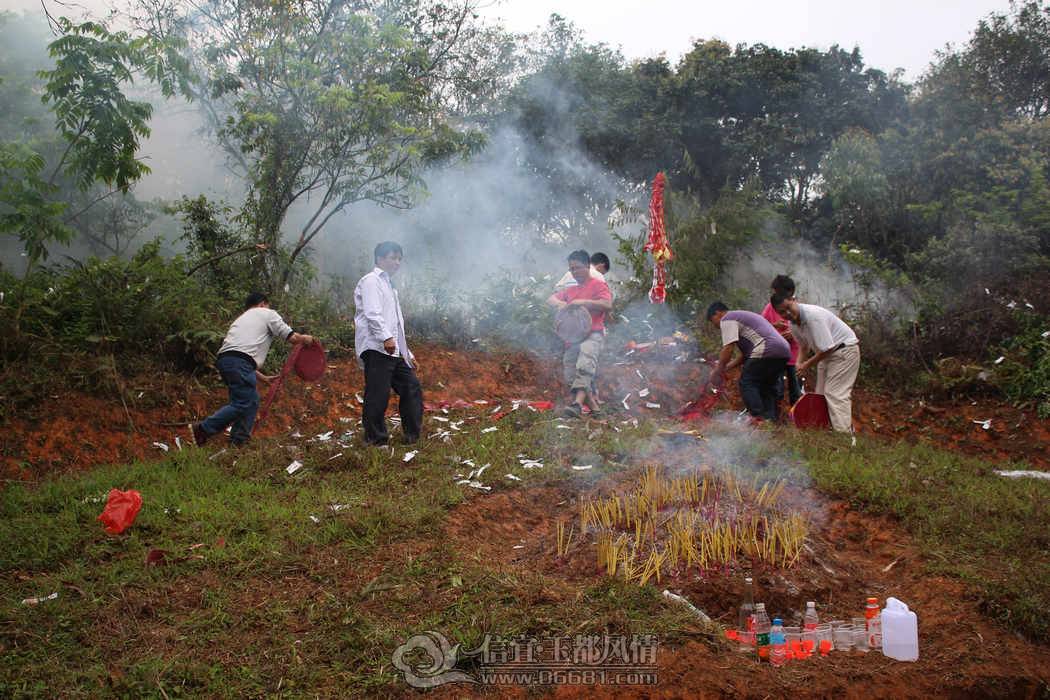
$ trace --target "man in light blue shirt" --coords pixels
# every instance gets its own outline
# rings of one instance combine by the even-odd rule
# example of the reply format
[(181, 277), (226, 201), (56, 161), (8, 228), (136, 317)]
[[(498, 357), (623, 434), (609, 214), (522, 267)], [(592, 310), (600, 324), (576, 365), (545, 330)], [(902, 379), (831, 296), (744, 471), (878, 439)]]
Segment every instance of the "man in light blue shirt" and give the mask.
[(387, 241), (377, 245), (374, 252), (375, 268), (358, 282), (354, 292), (355, 312), (355, 350), (365, 374), (365, 389), (362, 421), (367, 445), (385, 445), (389, 438), (385, 418), (391, 388), (398, 394), (401, 425), (405, 443), (410, 444), (418, 441), (422, 427), (423, 401), (421, 386), (415, 373), (416, 361), (407, 343), (399, 298), (391, 278), (400, 268), (403, 252), (399, 244)]

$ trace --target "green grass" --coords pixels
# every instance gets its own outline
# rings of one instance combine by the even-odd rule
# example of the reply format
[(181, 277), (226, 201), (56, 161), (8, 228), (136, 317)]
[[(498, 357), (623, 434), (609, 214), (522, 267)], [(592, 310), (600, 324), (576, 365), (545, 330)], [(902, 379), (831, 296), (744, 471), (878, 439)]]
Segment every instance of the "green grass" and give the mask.
[(1025, 469), (1027, 465), (1006, 463), (994, 465), (925, 444), (889, 443), (879, 439), (858, 437), (856, 446), (851, 447), (849, 437), (811, 433), (787, 433), (806, 463), (817, 487), (868, 511), (894, 515), (922, 546), (931, 570), (959, 577), (971, 584), (980, 596), (985, 613), (1035, 641), (1050, 642), (1047, 612), (1050, 608), (1050, 484), (1036, 479), (1007, 479), (994, 474), (994, 469)]
[[(657, 634), (664, 645), (690, 636), (718, 644), (686, 611), (663, 600), (656, 586), (639, 587), (607, 578), (570, 582), (549, 568), (503, 564), (445, 535), (449, 514), (460, 504), (483, 495), (452, 478), (470, 471), (464, 460), (491, 465), (481, 478), (494, 492), (536, 488), (573, 492), (642, 464), (664, 460), (679, 466), (705, 459), (693, 438), (658, 438), (652, 423), (601, 428), (579, 421), (562, 431), (552, 416), (521, 411), (500, 421), (496, 432), (480, 433), (487, 420), (468, 421), (451, 443), (425, 441), (414, 461), (402, 462), (406, 449), (346, 449), (306, 439), (274, 438), (211, 460), (209, 451), (185, 450), (157, 462), (107, 467), (27, 485), (10, 485), (0, 495), (0, 649), (0, 696), (238, 697), (268, 695), (374, 696), (405, 693), (406, 687), (391, 665), (391, 652), (409, 636), (434, 629), (470, 649), (485, 635)], [(743, 478), (812, 480), (821, 488), (873, 511), (896, 514), (930, 555), (931, 567), (964, 578), (984, 597), (989, 614), (1036, 639), (1047, 639), (1040, 613), (1049, 607), (1046, 484), (996, 478), (988, 465), (933, 449), (860, 439), (855, 449), (836, 436), (789, 436), (796, 452), (785, 458), (778, 440), (744, 439), (712, 429), (706, 446), (711, 462), (734, 468)], [(112, 487), (141, 490), (145, 503), (134, 526), (118, 538), (107, 536), (96, 519), (106, 493)], [(151, 548), (166, 550), (169, 564), (148, 568), (144, 557)], [(58, 591), (59, 597), (36, 606), (20, 605), (20, 599)], [(543, 470), (523, 470), (517, 454), (544, 461)], [(306, 466), (291, 477), (284, 470), (294, 457)], [(594, 464), (592, 471), (572, 471), (572, 464)], [(429, 433), (445, 427), (428, 418)]]
[[(306, 440), (274, 439), (211, 459), (213, 451), (183, 450), (157, 462), (106, 467), (33, 484), (8, 486), (0, 495), (0, 581), (6, 593), (0, 605), (0, 644), (6, 661), (0, 668), (0, 695), (95, 696), (101, 694), (163, 697), (389, 693), (402, 688), (389, 661), (394, 648), (414, 633), (433, 628), (465, 644), (478, 643), (483, 632), (506, 635), (534, 632), (612, 630), (680, 635), (690, 627), (687, 614), (666, 604), (655, 591), (601, 580), (578, 595), (541, 573), (480, 560), (476, 552), (458, 550), (442, 536), (447, 515), (454, 506), (481, 494), (454, 481), (453, 474), (470, 472), (462, 460), (491, 465), (480, 479), (495, 491), (572, 483), (577, 485), (619, 469), (617, 460), (650, 440), (651, 428), (603, 431), (600, 438), (580, 422), (571, 430), (557, 430), (552, 415), (523, 412), (500, 421), (496, 432), (480, 433), (487, 421), (468, 421), (451, 443), (425, 442), (411, 463), (401, 461), (407, 449), (345, 449)], [(106, 536), (97, 520), (109, 488), (139, 489), (145, 501), (134, 525), (119, 537)], [(144, 564), (147, 551), (164, 549), (169, 563), (158, 568)], [(523, 470), (517, 454), (544, 460), (544, 470)], [(20, 599), (57, 592), (59, 597), (36, 606), (20, 605)], [(294, 457), (306, 466), (290, 477), (284, 470)], [(590, 473), (570, 470), (584, 458), (596, 465)], [(432, 432), (444, 426), (428, 420)], [(349, 506), (333, 513), (332, 504)]]

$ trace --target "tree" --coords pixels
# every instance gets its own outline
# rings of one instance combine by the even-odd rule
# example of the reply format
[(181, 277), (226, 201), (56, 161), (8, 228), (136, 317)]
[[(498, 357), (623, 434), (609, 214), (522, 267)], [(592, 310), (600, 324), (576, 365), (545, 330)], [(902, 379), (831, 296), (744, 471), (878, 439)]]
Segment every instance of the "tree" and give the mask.
[(369, 200), (385, 206), (405, 208), (425, 190), (421, 174), (426, 165), (470, 152), (482, 143), (481, 132), (469, 121), (503, 85), (513, 53), (511, 41), (502, 32), (480, 25), (470, 1), (445, 3), (434, 0), (312, 0), (259, 3), (212, 0), (193, 3), (161, 0), (162, 5), (145, 5), (142, 21), (154, 35), (184, 40), (198, 80), (196, 92), (220, 145), (250, 188), (240, 216), (258, 243), (278, 252), (286, 223), (294, 208), (297, 233), (287, 258), (272, 255), (262, 273), (275, 285), (287, 282), (295, 261), (335, 215), (356, 202)]
[[(104, 25), (93, 22), (75, 24), (64, 18), (55, 21), (60, 36), (47, 47), (55, 66), (40, 72), (42, 87), (14, 69), (14, 57), (6, 56), (4, 72), (12, 77), (12, 96), (23, 97), (26, 91), (42, 90), (42, 102), (49, 109), (42, 114), (26, 108), (20, 99), (9, 110), (23, 113), (15, 128), (23, 130), (21, 138), (0, 142), (0, 231), (17, 236), (26, 251), (29, 269), (47, 254), (48, 241), (67, 242), (72, 238), (71, 221), (114, 191), (125, 192), (150, 169), (136, 157), (140, 138), (149, 135), (148, 122), (152, 109), (150, 103), (128, 99), (123, 90), (139, 71), (158, 84), (166, 97), (185, 86), (179, 61), (167, 45), (147, 37), (133, 37), (125, 32), (110, 32)], [(71, 184), (83, 192), (91, 191), (99, 182), (111, 189), (92, 198), (71, 212), (69, 195), (63, 196), (63, 185)], [(58, 134), (38, 126), (43, 118), (53, 119)]]

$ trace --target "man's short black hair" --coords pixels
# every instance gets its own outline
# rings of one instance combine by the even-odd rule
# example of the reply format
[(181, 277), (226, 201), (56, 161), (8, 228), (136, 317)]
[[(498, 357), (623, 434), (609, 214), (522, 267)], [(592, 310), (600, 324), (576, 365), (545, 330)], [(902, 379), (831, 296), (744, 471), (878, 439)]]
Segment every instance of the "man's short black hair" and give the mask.
[(707, 320), (710, 321), (714, 315), (720, 311), (727, 311), (729, 310), (727, 305), (720, 301), (715, 301), (708, 307), (706, 315)]
[(245, 302), (245, 310), (250, 309), (264, 302), (269, 302), (268, 296), (260, 292), (252, 292), (247, 295)]
[(611, 263), (609, 257), (605, 253), (597, 252), (590, 256), (590, 264), (596, 266), (603, 263), (607, 269), (611, 269)]
[(374, 254), (374, 259), (377, 263), (380, 258), (386, 257), (392, 253), (395, 253), (403, 257), (403, 251), (401, 247), (398, 243), (390, 241), (385, 241), (380, 243), (375, 247)]
[(576, 250), (570, 253), (568, 257), (569, 262), (575, 261), (580, 262), (585, 265), (590, 265), (590, 256), (587, 251), (582, 249), (580, 250)]
[(777, 292), (771, 296), (770, 303), (774, 310), (781, 306), (784, 302), (793, 298), (793, 294), (783, 293), (785, 292)]
[(794, 296), (796, 289), (796, 285), (792, 278), (786, 275), (777, 275), (773, 280), (771, 284), (771, 289), (776, 293), (782, 293), (788, 296)]

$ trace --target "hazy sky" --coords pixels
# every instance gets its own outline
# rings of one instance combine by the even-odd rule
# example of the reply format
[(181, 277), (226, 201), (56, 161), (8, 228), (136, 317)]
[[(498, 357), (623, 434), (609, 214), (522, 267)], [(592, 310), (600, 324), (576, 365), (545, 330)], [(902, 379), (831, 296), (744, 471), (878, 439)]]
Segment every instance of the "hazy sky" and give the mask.
[(1003, 12), (1009, 10), (1009, 0), (721, 0), (523, 0), (484, 0), (486, 16), (503, 18), (510, 29), (524, 32), (544, 24), (552, 11), (561, 14), (585, 31), (587, 40), (621, 47), (628, 58), (644, 58), (664, 53), (673, 62), (689, 49), (696, 38), (720, 38), (733, 45), (763, 43), (781, 48), (808, 46), (824, 49), (836, 43), (848, 50), (858, 44), (867, 64), (888, 71), (901, 66), (910, 80), (918, 77), (944, 44), (965, 42), (979, 19), (994, 11)]
[[(570, 20), (585, 32), (586, 40), (621, 47), (628, 58), (644, 58), (664, 53), (673, 62), (689, 49), (695, 39), (716, 37), (731, 43), (764, 43), (781, 48), (808, 46), (824, 49), (835, 43), (849, 49), (858, 44), (867, 64), (887, 71), (902, 67), (911, 81), (919, 76), (939, 49), (947, 43), (964, 43), (978, 20), (993, 11), (1008, 11), (1010, 0), (774, 0), (500, 0), (479, 0), (485, 17), (503, 19), (505, 26), (514, 31), (527, 32), (544, 25), (554, 11)], [(45, 0), (54, 15), (68, 13), (75, 7), (100, 8), (104, 0)], [(0, 9), (40, 11), (40, 0), (0, 0)]]

